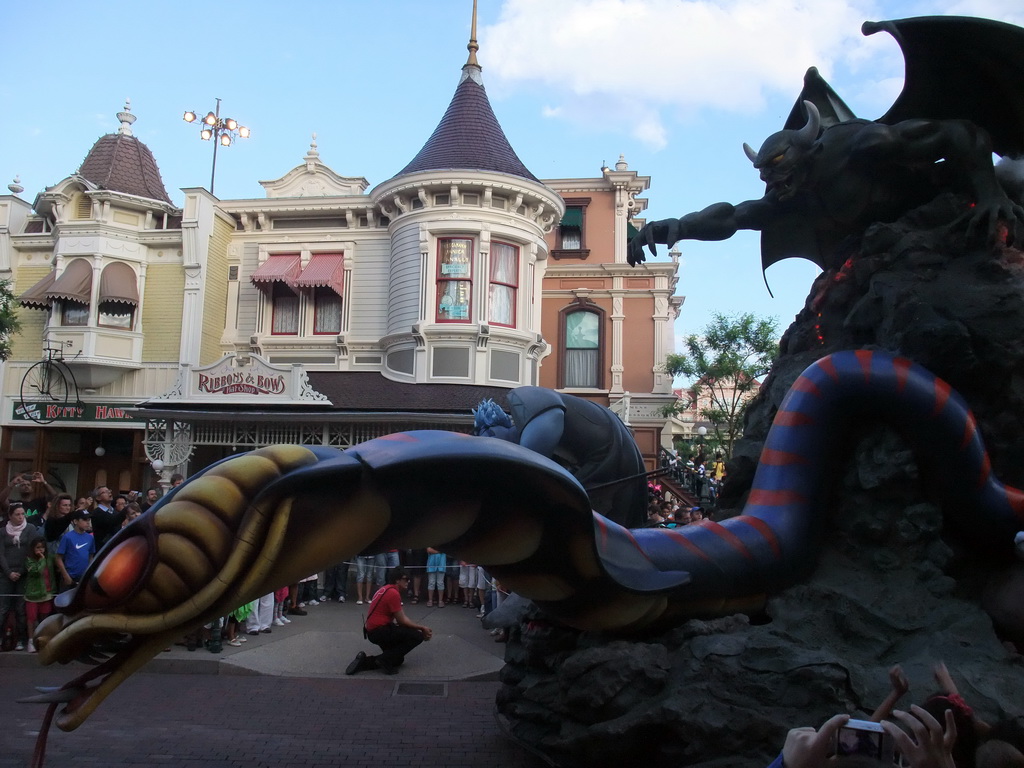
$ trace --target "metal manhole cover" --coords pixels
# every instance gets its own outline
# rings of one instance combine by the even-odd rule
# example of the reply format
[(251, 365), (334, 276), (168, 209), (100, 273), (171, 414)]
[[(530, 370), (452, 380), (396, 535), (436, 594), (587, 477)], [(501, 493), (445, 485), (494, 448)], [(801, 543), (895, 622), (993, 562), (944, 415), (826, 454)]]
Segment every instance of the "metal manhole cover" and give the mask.
[(447, 697), (447, 684), (442, 682), (434, 683), (401, 682), (396, 684), (394, 695), (413, 696)]

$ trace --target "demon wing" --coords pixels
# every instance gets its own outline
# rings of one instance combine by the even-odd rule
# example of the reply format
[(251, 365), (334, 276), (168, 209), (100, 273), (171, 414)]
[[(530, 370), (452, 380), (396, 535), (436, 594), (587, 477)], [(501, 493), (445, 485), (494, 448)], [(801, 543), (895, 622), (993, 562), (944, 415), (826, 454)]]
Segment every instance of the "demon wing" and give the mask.
[(867, 36), (883, 30), (892, 35), (901, 47), (905, 61), (905, 81), (903, 91), (888, 112), (876, 121), (890, 125), (908, 119), (958, 119), (969, 120), (987, 131), (991, 136), (995, 152), (1004, 156), (1024, 155), (1024, 28), (986, 19), (946, 16), (934, 16), (876, 22), (865, 22), (861, 31)]

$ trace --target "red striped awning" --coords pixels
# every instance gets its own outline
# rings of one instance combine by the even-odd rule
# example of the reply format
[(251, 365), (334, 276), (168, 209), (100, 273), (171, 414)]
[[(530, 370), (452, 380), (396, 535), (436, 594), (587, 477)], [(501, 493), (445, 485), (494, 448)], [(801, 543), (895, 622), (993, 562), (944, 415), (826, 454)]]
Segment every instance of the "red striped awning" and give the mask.
[(89, 304), (91, 299), (93, 270), (91, 264), (88, 260), (79, 258), (73, 260), (67, 264), (64, 270), (56, 279), (53, 284), (45, 293), (46, 297), (50, 299), (72, 301), (82, 304)]
[(22, 294), (18, 301), (24, 307), (32, 309), (49, 309), (53, 301), (46, 294), (56, 280), (56, 269), (49, 272), (44, 278), (35, 284)]
[(344, 256), (340, 252), (330, 254), (314, 254), (300, 276), (294, 281), (293, 286), (300, 288), (328, 287), (340, 296), (342, 295), (344, 268)]
[(272, 254), (254, 273), (251, 278), (252, 283), (258, 287), (265, 287), (261, 284), (267, 285), (277, 282), (283, 282), (290, 286), (294, 285), (294, 281), (299, 277), (301, 271), (300, 260), (300, 254), (295, 253), (289, 254)]

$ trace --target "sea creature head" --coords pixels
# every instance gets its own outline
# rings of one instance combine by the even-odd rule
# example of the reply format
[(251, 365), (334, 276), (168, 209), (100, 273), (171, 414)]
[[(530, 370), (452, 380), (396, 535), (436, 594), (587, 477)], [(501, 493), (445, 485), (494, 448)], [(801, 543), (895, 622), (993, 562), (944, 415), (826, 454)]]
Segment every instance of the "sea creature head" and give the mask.
[(821, 122), (818, 110), (811, 101), (803, 101), (809, 117), (806, 123), (800, 130), (785, 129), (770, 136), (763, 143), (759, 151), (755, 152), (748, 144), (744, 144), (744, 150), (766, 184), (766, 195), (781, 201), (790, 198), (799, 189), (806, 171), (806, 159), (810, 157), (819, 133)]
[(189, 631), (249, 601), (264, 579), (258, 565), (274, 555), (281, 543), (273, 520), (283, 517), (277, 499), (270, 497), (262, 504), (255, 500), (263, 489), (285, 473), (316, 460), (311, 451), (298, 446), (275, 446), (221, 462), (159, 501), (152, 509), (120, 530), (88, 566), (77, 586), (56, 596), (56, 612), (39, 624), (34, 637), (43, 664), (82, 660), (96, 664), (79, 677), (30, 701), (50, 703), (58, 727), (64, 730), (76, 729), (114, 688), (156, 654)]
[(492, 398), (484, 399), (473, 411), (474, 419), (474, 433), (478, 436), (503, 437), (514, 428), (510, 418)]

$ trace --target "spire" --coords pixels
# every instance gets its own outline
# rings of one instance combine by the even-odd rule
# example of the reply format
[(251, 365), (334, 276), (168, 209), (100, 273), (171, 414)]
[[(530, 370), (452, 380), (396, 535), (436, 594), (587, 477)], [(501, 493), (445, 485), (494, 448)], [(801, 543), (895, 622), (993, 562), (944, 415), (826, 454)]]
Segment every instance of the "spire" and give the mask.
[(399, 172), (399, 176), (421, 171), (454, 169), (494, 171), (537, 181), (536, 177), (525, 167), (511, 146), (492, 110), (483, 85), (481, 69), (476, 56), (479, 47), (476, 37), (477, 4), (474, 0), (471, 35), (468, 46), (469, 54), (454, 95), (443, 118), (424, 146), (408, 165)]
[(468, 67), (474, 67), (478, 70), (482, 69), (477, 61), (476, 52), (480, 49), (476, 38), (477, 22), (477, 0), (474, 0), (473, 5), (471, 31), (470, 40), (467, 46), (469, 52), (469, 56), (464, 69)]
[(137, 118), (131, 112), (130, 98), (126, 98), (123, 111), (117, 113), (117, 119), (122, 123), (118, 133), (122, 135), (133, 136), (131, 127)]

